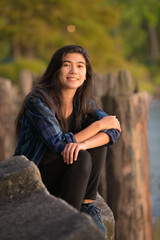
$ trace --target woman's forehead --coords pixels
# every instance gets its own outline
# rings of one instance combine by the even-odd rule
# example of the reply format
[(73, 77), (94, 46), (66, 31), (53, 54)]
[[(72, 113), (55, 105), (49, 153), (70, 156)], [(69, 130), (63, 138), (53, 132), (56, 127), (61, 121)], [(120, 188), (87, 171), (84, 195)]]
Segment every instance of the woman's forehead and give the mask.
[(81, 53), (69, 53), (65, 54), (62, 58), (63, 63), (65, 61), (71, 62), (75, 62), (80, 63), (80, 62), (84, 64), (86, 64), (86, 61), (84, 57)]

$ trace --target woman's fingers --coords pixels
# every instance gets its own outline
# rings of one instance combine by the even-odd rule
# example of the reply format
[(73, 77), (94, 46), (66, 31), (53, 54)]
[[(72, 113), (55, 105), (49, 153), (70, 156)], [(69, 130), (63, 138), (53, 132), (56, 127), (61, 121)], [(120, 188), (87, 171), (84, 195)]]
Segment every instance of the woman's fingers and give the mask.
[(68, 150), (68, 157), (67, 161), (68, 159), (67, 164), (73, 164), (74, 153), (75, 149), (75, 145), (73, 143)]
[(63, 157), (65, 163), (70, 164), (72, 164), (75, 159), (76, 161), (78, 154), (79, 150), (78, 149), (78, 145), (74, 143), (68, 143), (70, 144), (66, 144), (65, 148), (62, 153)]
[(74, 161), (76, 161), (78, 157), (79, 149), (80, 151), (79, 145), (77, 145), (74, 152)]
[(69, 145), (67, 143), (62, 153), (61, 154), (63, 157), (64, 162), (67, 163), (67, 159), (68, 149)]
[(115, 129), (120, 130), (120, 125), (119, 120), (115, 117), (113, 120), (113, 125)]
[(119, 120), (116, 118), (117, 124), (117, 129), (120, 133), (121, 132), (121, 128)]
[(83, 149), (84, 151), (85, 149), (85, 148), (84, 144), (78, 143), (70, 143), (66, 144), (66, 145), (62, 153), (61, 154), (63, 157), (64, 162), (68, 164), (73, 164), (73, 161), (76, 161), (78, 157), (79, 150)]
[(66, 144), (65, 149), (64, 149), (62, 154), (63, 156), (64, 162), (68, 164), (70, 163), (70, 158), (71, 144), (73, 143), (68, 143), (70, 144)]
[(119, 121), (116, 117), (117, 116), (109, 115), (111, 116), (107, 116), (100, 120), (103, 121), (104, 125), (104, 129), (109, 129), (113, 128), (116, 129), (121, 132), (120, 122)]

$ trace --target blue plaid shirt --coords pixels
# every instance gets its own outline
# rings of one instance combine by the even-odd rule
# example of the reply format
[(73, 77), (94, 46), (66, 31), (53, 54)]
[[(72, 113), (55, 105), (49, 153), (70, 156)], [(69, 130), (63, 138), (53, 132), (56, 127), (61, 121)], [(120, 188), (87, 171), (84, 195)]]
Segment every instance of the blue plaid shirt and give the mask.
[[(18, 142), (14, 155), (25, 155), (28, 159), (32, 161), (38, 166), (40, 162), (45, 153), (47, 148), (59, 154), (62, 152), (66, 144), (72, 142), (76, 142), (73, 133), (69, 132), (64, 134), (61, 130), (59, 123), (54, 114), (45, 102), (39, 97), (36, 98), (31, 95), (26, 104), (23, 116), (20, 122), (21, 124)], [(103, 131), (110, 136), (110, 141), (107, 146), (111, 145), (115, 143), (120, 134), (117, 130), (113, 129), (103, 130)], [(102, 119), (104, 116), (108, 115), (100, 109), (96, 109), (93, 114), (94, 118), (94, 121)], [(84, 120), (87, 119), (85, 115)]]

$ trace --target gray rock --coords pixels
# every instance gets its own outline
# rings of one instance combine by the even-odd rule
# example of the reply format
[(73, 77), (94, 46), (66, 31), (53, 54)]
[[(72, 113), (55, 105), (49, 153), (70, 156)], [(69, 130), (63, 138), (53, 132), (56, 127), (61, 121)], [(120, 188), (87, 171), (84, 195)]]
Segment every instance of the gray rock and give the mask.
[(97, 193), (97, 197), (95, 201), (94, 202), (96, 207), (100, 209), (100, 212), (101, 218), (107, 230), (107, 240), (112, 240), (114, 239), (115, 223), (114, 217), (112, 212), (111, 210), (102, 197), (98, 194)]
[(89, 216), (79, 212), (64, 201), (49, 194), (42, 182), (39, 171), (35, 164), (27, 160), (24, 156), (14, 157), (0, 163), (0, 217), (0, 240), (30, 240), (34, 239), (43, 240), (76, 240), (91, 240), (89, 239), (98, 240), (104, 239), (103, 233), (97, 227)]

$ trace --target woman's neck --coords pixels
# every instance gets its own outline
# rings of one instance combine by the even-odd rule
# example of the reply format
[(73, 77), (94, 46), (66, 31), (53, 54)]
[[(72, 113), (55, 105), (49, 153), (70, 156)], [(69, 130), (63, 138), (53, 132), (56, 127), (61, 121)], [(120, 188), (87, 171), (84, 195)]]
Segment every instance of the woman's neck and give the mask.
[(73, 100), (75, 93), (76, 92), (70, 91), (62, 91), (62, 111), (64, 118), (68, 118), (71, 114), (73, 110)]

